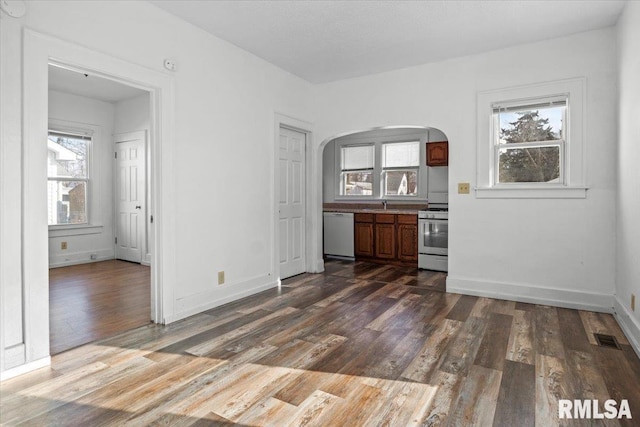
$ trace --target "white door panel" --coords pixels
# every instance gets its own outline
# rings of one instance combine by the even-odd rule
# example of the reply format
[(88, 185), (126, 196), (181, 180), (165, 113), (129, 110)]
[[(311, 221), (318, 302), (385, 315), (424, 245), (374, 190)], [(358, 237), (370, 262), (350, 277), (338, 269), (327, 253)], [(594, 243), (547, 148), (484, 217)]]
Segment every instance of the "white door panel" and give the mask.
[(117, 185), (118, 192), (116, 196), (117, 204), (117, 213), (116, 218), (118, 218), (116, 241), (116, 258), (139, 263), (142, 261), (142, 244), (144, 240), (145, 196), (145, 141), (141, 134), (136, 133), (137, 137), (128, 139), (116, 140), (116, 151)]
[(279, 247), (280, 279), (286, 278), (306, 271), (305, 254), (305, 178), (305, 146), (306, 134), (281, 127), (279, 142), (278, 176), (279, 182)]

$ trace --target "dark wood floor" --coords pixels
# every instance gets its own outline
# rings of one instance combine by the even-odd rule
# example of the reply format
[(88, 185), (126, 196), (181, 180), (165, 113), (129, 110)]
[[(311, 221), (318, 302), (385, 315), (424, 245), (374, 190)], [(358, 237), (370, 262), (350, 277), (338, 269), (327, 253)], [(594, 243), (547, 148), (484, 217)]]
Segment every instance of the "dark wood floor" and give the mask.
[(56, 354), (74, 347), (118, 334), (118, 333), (150, 323), (150, 270), (148, 266), (117, 260), (107, 261), (50, 269), (49, 274), (50, 314), (50, 345), (52, 354)]
[[(537, 426), (636, 425), (640, 415), (640, 363), (611, 315), (443, 293), (444, 274), (368, 264), (331, 261), (324, 274), (299, 276), (285, 281), (281, 287), (255, 295), (166, 326), (150, 325), (53, 356), (52, 366), (1, 383), (0, 409), (3, 423), (34, 425), (326, 425), (330, 426), (361, 425)], [(558, 420), (558, 398), (576, 399), (629, 399), (634, 420), (569, 421)], [(613, 334), (623, 346), (621, 350), (595, 346), (593, 331)]]

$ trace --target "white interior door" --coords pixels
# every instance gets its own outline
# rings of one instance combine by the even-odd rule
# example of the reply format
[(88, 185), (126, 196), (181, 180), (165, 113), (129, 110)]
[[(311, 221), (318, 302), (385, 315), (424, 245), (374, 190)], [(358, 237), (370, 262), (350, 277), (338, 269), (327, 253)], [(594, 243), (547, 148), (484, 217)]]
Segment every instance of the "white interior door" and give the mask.
[(145, 132), (133, 132), (116, 136), (116, 237), (115, 246), (116, 258), (139, 263), (142, 261), (142, 250), (145, 234), (145, 214), (146, 210), (145, 201), (146, 176), (145, 165)]
[(305, 251), (305, 150), (306, 134), (280, 127), (278, 167), (279, 191), (279, 250), (280, 278), (282, 279), (306, 272)]

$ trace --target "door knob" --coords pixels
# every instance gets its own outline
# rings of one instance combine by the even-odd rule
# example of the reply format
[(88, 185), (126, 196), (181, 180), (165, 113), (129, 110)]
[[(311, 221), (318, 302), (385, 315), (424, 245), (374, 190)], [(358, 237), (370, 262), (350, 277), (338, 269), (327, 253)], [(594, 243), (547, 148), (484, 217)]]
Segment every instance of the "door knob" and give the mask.
[(141, 207), (142, 206), (139, 205), (135, 206), (135, 209), (141, 209)]

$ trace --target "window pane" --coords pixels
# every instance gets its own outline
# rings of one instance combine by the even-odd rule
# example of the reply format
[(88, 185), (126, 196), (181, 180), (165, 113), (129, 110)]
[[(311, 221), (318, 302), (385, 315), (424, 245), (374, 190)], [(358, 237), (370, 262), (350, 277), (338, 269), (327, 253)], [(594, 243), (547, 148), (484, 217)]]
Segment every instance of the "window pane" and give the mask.
[(502, 144), (556, 140), (563, 139), (564, 131), (564, 121), (566, 105), (544, 108), (528, 109), (525, 107), (506, 112), (502, 111), (498, 113), (500, 130), (499, 135), (500, 140), (498, 142)]
[(412, 141), (414, 142), (388, 143), (383, 145), (383, 167), (389, 168), (390, 167), (398, 167), (419, 166), (419, 141)]
[(345, 170), (366, 169), (370, 169), (374, 167), (374, 145), (363, 145), (361, 146), (348, 146), (342, 147), (342, 169)]
[(543, 182), (548, 183), (559, 182), (560, 172), (560, 146), (546, 146), (548, 147), (524, 148), (501, 148), (499, 151), (499, 183), (520, 182)]
[(73, 224), (83, 224), (87, 223), (86, 204), (86, 182), (82, 181), (60, 181), (50, 180), (48, 183), (48, 225)]
[(417, 195), (418, 188), (417, 184), (418, 180), (417, 177), (418, 175), (416, 170), (396, 170), (394, 171), (385, 171), (385, 196), (398, 195)]
[(66, 136), (50, 133), (48, 139), (48, 177), (87, 178), (87, 140), (79, 137)]
[(365, 172), (360, 172), (352, 173), (346, 172), (342, 173), (343, 191), (342, 195), (373, 195), (373, 175), (372, 171), (367, 171)]

